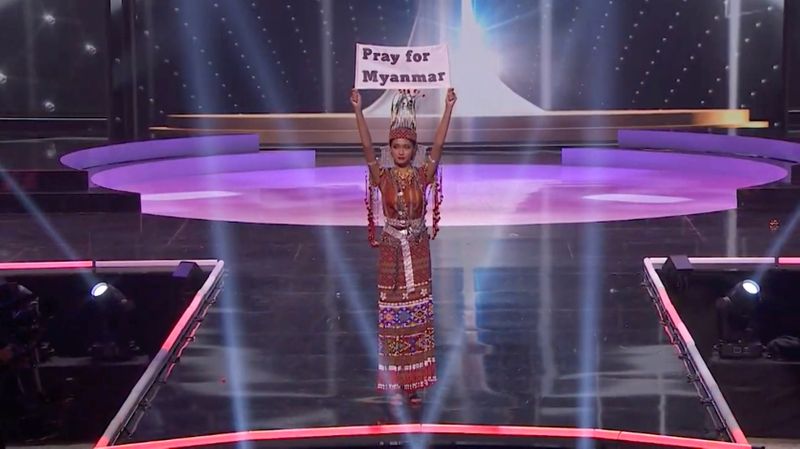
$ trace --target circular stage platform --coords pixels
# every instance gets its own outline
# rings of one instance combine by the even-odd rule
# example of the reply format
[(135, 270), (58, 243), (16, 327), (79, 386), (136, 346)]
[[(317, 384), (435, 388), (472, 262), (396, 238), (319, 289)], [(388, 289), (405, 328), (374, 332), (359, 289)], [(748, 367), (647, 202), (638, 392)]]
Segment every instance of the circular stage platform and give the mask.
[[(593, 222), (636, 219), (692, 214), (736, 208), (736, 189), (781, 179), (786, 171), (774, 165), (731, 158), (696, 155), (666, 155), (662, 153), (653, 156), (661, 159), (673, 157), (672, 163), (646, 164), (647, 168), (636, 167), (526, 164), (522, 161), (512, 164), (479, 163), (443, 166), (444, 202), (442, 208), (442, 226), (482, 226)], [(100, 172), (92, 179), (103, 187), (141, 193), (143, 212), (156, 215), (237, 222), (280, 224), (365, 226), (365, 166), (308, 166), (301, 168), (275, 168), (258, 162), (276, 156), (269, 151), (253, 155), (225, 155), (145, 162)], [(232, 163), (233, 159), (248, 157), (247, 169)], [(714, 170), (696, 169), (708, 165), (713, 159)]]

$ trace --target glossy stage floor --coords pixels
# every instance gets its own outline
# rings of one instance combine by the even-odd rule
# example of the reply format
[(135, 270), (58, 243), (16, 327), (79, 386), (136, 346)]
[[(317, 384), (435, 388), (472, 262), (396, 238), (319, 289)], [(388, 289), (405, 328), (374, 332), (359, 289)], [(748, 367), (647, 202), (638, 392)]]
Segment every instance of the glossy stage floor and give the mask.
[[(776, 234), (769, 224), (774, 214), (735, 212), (737, 187), (768, 181), (782, 173), (752, 171), (715, 175), (713, 187), (692, 172), (677, 180), (664, 180), (663, 172), (632, 168), (612, 170), (558, 165), (558, 152), (522, 150), (498, 155), (450, 154), (445, 161), (445, 226), (432, 246), (439, 382), (428, 392), (421, 410), (396, 410), (375, 390), (376, 252), (368, 246), (361, 208), (363, 173), (354, 154), (316, 154), (314, 168), (296, 169), (282, 178), (264, 172), (173, 175), (147, 183), (136, 177), (112, 176), (118, 187), (142, 192), (144, 214), (59, 214), (42, 217), (18, 214), (0, 215), (0, 255), (3, 260), (223, 258), (229, 271), (224, 289), (166, 383), (161, 386), (142, 418), (115, 442), (121, 444), (254, 430), (323, 428), (416, 422), (420, 423), (600, 429), (694, 438), (706, 441), (688, 447), (713, 447), (713, 441), (722, 439), (663, 330), (642, 283), (642, 258), (672, 254), (761, 256), (768, 251)], [(57, 155), (84, 143), (38, 142)], [(782, 254), (799, 253), (797, 238), (788, 238)], [(504, 221), (513, 211), (531, 217), (525, 222)], [(511, 186), (502, 181), (509, 172), (517, 177)], [(523, 197), (516, 202), (506, 200), (515, 190)], [(482, 202), (469, 210), (471, 194)], [(492, 212), (492, 198), (505, 202)], [(553, 201), (542, 203), (542, 191)], [(16, 145), (3, 143), (0, 152)], [(549, 214), (537, 214), (547, 204)], [(488, 184), (473, 183), (486, 176)], [(143, 167), (151, 175), (159, 170)]]

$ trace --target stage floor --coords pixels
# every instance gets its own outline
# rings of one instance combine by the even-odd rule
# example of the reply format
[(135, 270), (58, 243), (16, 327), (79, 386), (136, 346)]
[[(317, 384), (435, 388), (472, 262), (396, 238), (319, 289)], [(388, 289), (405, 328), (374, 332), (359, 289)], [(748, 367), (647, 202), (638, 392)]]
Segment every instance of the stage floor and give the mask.
[[(293, 225), (241, 223), (143, 215), (55, 215), (43, 218), (20, 215), (0, 215), (0, 256), (3, 260), (197, 258), (223, 258), (229, 271), (223, 292), (133, 434), (121, 443), (252, 429), (280, 429), (404, 422), (409, 417), (415, 422), (603, 428), (703, 438), (717, 438), (707, 414), (666, 336), (641, 282), (643, 257), (687, 253), (697, 256), (764, 255), (776, 236), (768, 224), (775, 215), (728, 212), (636, 220), (580, 223), (445, 227), (432, 245), (439, 383), (430, 391), (421, 410), (410, 415), (394, 411), (375, 389), (376, 251), (367, 245), (365, 226)], [(796, 231), (787, 238), (782, 254), (800, 254)], [(46, 235), (48, 228), (56, 230), (58, 237)]]
[[(641, 282), (641, 259), (646, 255), (694, 250), (694, 254), (724, 253), (725, 213), (710, 216), (594, 224), (448, 228), (432, 245), (439, 379), (416, 420), (439, 423), (595, 427), (704, 438), (711, 435), (707, 416), (673, 348), (667, 342)], [(230, 271), (219, 302), (213, 306), (167, 383), (162, 386), (129, 442), (252, 429), (271, 429), (403, 422), (375, 389), (375, 251), (367, 246), (364, 227), (293, 226), (227, 223), (144, 216), (139, 231), (135, 216), (56, 216), (51, 223), (75, 252), (85, 257), (185, 258), (222, 256)], [(44, 239), (34, 219), (3, 216), (1, 242), (5, 259), (37, 260), (66, 257), (57, 244)], [(757, 223), (739, 238), (767, 237), (767, 228)]]

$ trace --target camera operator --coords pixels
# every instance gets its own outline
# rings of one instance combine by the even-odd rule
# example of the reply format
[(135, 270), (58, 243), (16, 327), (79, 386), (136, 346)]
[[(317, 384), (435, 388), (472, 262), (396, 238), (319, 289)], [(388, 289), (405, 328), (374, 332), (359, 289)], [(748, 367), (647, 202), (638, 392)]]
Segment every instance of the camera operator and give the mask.
[(10, 412), (7, 408), (8, 403), (11, 402), (11, 397), (14, 393), (13, 378), (10, 367), (14, 357), (15, 351), (7, 335), (8, 329), (2, 328), (0, 331), (0, 449), (6, 448), (7, 431), (9, 424)]
[(31, 291), (15, 282), (9, 282), (4, 279), (0, 278), (0, 448), (5, 448), (12, 419), (15, 413), (14, 408), (19, 402), (24, 391), (20, 390), (19, 378), (20, 370), (35, 367), (36, 348), (41, 337), (40, 318), (38, 303), (38, 299)]

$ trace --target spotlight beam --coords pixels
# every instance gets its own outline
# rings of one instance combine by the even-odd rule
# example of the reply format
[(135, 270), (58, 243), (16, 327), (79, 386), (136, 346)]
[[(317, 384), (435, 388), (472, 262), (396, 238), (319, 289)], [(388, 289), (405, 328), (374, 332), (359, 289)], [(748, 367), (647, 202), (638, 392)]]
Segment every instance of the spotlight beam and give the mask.
[[(80, 260), (80, 257), (55, 228), (47, 217), (35, 203), (9, 174), (7, 170), (4, 166), (0, 165), (0, 178), (11, 190), (14, 195), (26, 211), (45, 232), (45, 233), (56, 245), (68, 260)], [(93, 285), (96, 281), (92, 275), (81, 271), (80, 273), (87, 285)]]
[(262, 104), (265, 110), (275, 110), (284, 111), (288, 109), (285, 99), (281, 93), (285, 90), (278, 87), (277, 77), (273, 74), (271, 56), (262, 54), (263, 43), (255, 38), (260, 35), (260, 29), (257, 23), (253, 22), (253, 15), (246, 12), (243, 8), (242, 1), (225, 1), (220, 3), (231, 17), (231, 23), (236, 34), (243, 44), (243, 53), (251, 60), (251, 65), (255, 67), (257, 83), (263, 87), (259, 92), (264, 92), (265, 98)]
[[(798, 205), (793, 212), (787, 224), (781, 227), (779, 234), (774, 238), (764, 256), (777, 258), (783, 247), (795, 231), (800, 223), (800, 205)], [(752, 280), (760, 284), (765, 274), (769, 269), (769, 265), (763, 264), (758, 266), (752, 277)]]
[[(598, 261), (603, 255), (603, 244), (600, 224), (592, 223), (585, 226), (581, 242), (586, 248), (583, 252), (581, 264), (582, 271), (581, 306), (579, 321), (580, 332), (578, 346), (579, 367), (578, 416), (578, 426), (584, 428), (599, 428), (602, 424), (597, 422), (598, 411), (596, 401), (598, 397), (597, 385), (598, 359), (597, 349), (598, 334), (599, 310), (603, 285), (597, 265)], [(588, 449), (593, 447), (593, 443), (589, 440), (581, 440), (577, 446), (581, 449)]]
[[(234, 428), (238, 431), (245, 431), (251, 429), (250, 408), (245, 390), (247, 382), (247, 371), (243, 365), (242, 347), (240, 343), (240, 337), (238, 318), (239, 281), (234, 275), (226, 279), (225, 288), (221, 290), (217, 306), (226, 308), (220, 311), (225, 349), (224, 354), (228, 377), (230, 403), (234, 419)], [(185, 66), (190, 67), (192, 83), (196, 86), (197, 94), (200, 104), (207, 105), (211, 109), (218, 109), (210, 92), (213, 92), (212, 78), (209, 67), (200, 60), (187, 27), (183, 27), (179, 22), (175, 28), (181, 30), (178, 34), (186, 61)], [(211, 246), (218, 259), (233, 261), (237, 260), (226, 223), (214, 221), (211, 224)], [(180, 10), (181, 22), (196, 24), (202, 24), (213, 19), (205, 15), (205, 7), (187, 4)], [(215, 152), (214, 148), (202, 146), (198, 150), (199, 155), (209, 155)], [(217, 38), (202, 33), (199, 37), (199, 42), (206, 46), (211, 38)], [(251, 447), (253, 442), (239, 441), (236, 446), (243, 449)], [(222, 4), (227, 5), (229, 1)]]
[(725, 14), (728, 19), (728, 109), (737, 109), (739, 105), (739, 99), (738, 95), (739, 89), (739, 65), (741, 17), (741, 0), (727, 0), (725, 4)]
[[(331, 227), (325, 226), (319, 231), (327, 262), (329, 272), (337, 272), (342, 273), (342, 288), (344, 292), (343, 297), (349, 304), (349, 310), (363, 310), (363, 305), (374, 303), (374, 301), (365, 301), (347, 261), (343, 256), (343, 252), (338, 239), (333, 234)], [(363, 338), (362, 342), (368, 353), (373, 367), (378, 367), (378, 350), (376, 328), (369, 321), (370, 314), (362, 312), (355, 314), (355, 323), (361, 336), (375, 336), (375, 338), (367, 337)], [(411, 418), (408, 408), (404, 405), (393, 405), (393, 410), (395, 414), (403, 424), (409, 424)], [(405, 435), (403, 437), (411, 448), (421, 449), (425, 446), (420, 446), (419, 436)]]

